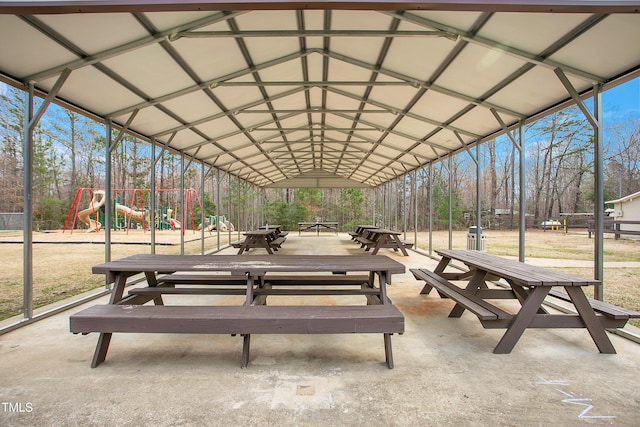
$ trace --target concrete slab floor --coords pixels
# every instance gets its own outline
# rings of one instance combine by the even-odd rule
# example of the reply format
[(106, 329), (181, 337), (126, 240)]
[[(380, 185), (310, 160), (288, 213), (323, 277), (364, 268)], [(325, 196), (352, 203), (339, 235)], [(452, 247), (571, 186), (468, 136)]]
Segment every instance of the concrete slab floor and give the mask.
[[(640, 367), (640, 345), (610, 334), (618, 355), (600, 355), (585, 329), (527, 330), (511, 354), (499, 355), (491, 353), (504, 330), (484, 330), (475, 316), (466, 312), (459, 320), (446, 318), (453, 303), (433, 295), (419, 296), (422, 286), (407, 271), (413, 267), (435, 268), (435, 261), (413, 252), (407, 258), (386, 249), (380, 252), (406, 264), (407, 274), (394, 276), (388, 295), (406, 317), (406, 333), (392, 336), (395, 368), (391, 370), (385, 366), (383, 340), (381, 334), (321, 335), (253, 335), (249, 368), (240, 369), (241, 337), (221, 336), (145, 334), (114, 334), (106, 361), (96, 369), (89, 367), (98, 335), (81, 336), (69, 333), (69, 315), (97, 303), (107, 303), (107, 297), (0, 336), (0, 426), (96, 425), (105, 426), (156, 426), (311, 425), (315, 426), (536, 425), (637, 425), (640, 418), (640, 389), (637, 384)], [(280, 253), (363, 253), (346, 235), (323, 234), (298, 237), (292, 233)]]

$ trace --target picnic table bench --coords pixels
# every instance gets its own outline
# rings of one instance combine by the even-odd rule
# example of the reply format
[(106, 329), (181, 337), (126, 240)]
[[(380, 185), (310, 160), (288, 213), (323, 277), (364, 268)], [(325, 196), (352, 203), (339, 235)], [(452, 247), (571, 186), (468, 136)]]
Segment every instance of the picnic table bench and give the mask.
[(408, 256), (406, 249), (411, 248), (413, 244), (400, 239), (401, 232), (386, 229), (374, 228), (363, 230), (362, 235), (355, 237), (354, 240), (358, 243), (367, 251), (374, 249), (370, 252), (374, 255), (378, 253), (379, 249), (384, 248), (390, 248), (397, 252), (400, 251), (404, 256)]
[[(506, 328), (505, 333), (495, 348), (493, 353), (510, 353), (526, 328), (586, 328), (600, 352), (614, 354), (615, 350), (606, 333), (607, 328), (622, 328), (630, 318), (640, 318), (640, 313), (588, 298), (580, 288), (600, 284), (597, 280), (587, 279), (491, 255), (477, 251), (442, 250), (436, 252), (442, 257), (434, 272), (426, 269), (409, 269), (415, 278), (426, 282), (420, 294), (429, 294), (434, 287), (442, 297), (450, 298), (455, 304), (448, 317), (460, 317), (466, 309), (476, 315), (484, 328)], [(541, 305), (548, 295), (573, 304), (576, 310), (576, 314), (551, 314)], [(517, 299), (521, 305), (513, 314), (488, 300)], [(465, 272), (444, 272), (453, 259), (463, 262), (470, 269)], [(487, 285), (488, 280), (504, 279), (510, 288), (492, 288)], [(464, 288), (453, 284), (449, 280), (457, 281), (463, 280), (468, 283)]]
[[(393, 368), (391, 334), (404, 332), (404, 316), (387, 298), (386, 289), (392, 274), (405, 272), (405, 266), (384, 256), (378, 256), (373, 263), (370, 256), (311, 256), (297, 255), (272, 257), (268, 256), (136, 255), (94, 266), (93, 273), (106, 274), (114, 283), (109, 304), (93, 306), (70, 316), (70, 332), (85, 334), (98, 331), (99, 336), (91, 366), (96, 367), (105, 360), (112, 334), (116, 332), (156, 333), (230, 334), (243, 336), (242, 368), (249, 363), (250, 334), (383, 333), (387, 367)], [(366, 300), (366, 305), (265, 305), (268, 295), (362, 295)], [(166, 305), (162, 296), (175, 295), (245, 295), (244, 304), (240, 306), (218, 305)], [(128, 276), (145, 273), (148, 287), (132, 288), (125, 297), (124, 291)], [(353, 284), (354, 289), (334, 288)], [(155, 305), (142, 305), (152, 300)]]
[[(311, 275), (283, 275), (267, 274), (261, 278), (261, 284), (257, 278), (253, 284), (258, 287), (252, 291), (255, 296), (262, 296), (264, 304), (268, 295), (366, 295), (369, 302), (380, 303), (377, 297), (379, 291), (372, 286), (374, 275), (348, 274), (341, 272), (333, 272), (333, 274)], [(135, 298), (135, 302), (143, 304), (154, 298), (159, 298), (157, 304), (163, 304), (162, 295), (246, 295), (247, 278), (241, 275), (205, 274), (183, 273), (179, 272), (159, 276), (156, 280), (156, 285), (149, 287), (139, 287), (129, 290), (128, 295), (147, 296)], [(334, 289), (339, 286), (343, 289)]]

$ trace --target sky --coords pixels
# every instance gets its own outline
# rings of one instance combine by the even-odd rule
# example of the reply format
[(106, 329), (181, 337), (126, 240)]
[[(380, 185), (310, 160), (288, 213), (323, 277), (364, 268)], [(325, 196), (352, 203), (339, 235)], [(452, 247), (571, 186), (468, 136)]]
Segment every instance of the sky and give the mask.
[(614, 114), (616, 113), (622, 116), (633, 114), (640, 118), (640, 78), (635, 78), (635, 79), (604, 92), (603, 93), (603, 109), (606, 115)]

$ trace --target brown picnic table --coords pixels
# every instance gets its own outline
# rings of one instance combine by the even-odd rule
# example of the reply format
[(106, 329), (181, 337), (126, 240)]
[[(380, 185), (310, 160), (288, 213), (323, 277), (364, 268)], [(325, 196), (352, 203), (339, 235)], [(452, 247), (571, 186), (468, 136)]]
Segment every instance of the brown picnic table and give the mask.
[(288, 234), (288, 232), (282, 230), (282, 225), (276, 224), (265, 224), (267, 225), (260, 226), (259, 229), (262, 230), (271, 230), (271, 229), (275, 230), (275, 236), (278, 237), (286, 237)]
[[(220, 334), (239, 335), (243, 337), (242, 367), (248, 366), (250, 334), (274, 334), (383, 333), (387, 367), (393, 368), (391, 334), (404, 332), (404, 317), (387, 297), (386, 288), (393, 274), (405, 272), (404, 265), (384, 256), (378, 256), (373, 260), (368, 256), (298, 255), (271, 256), (267, 255), (154, 255), (147, 254), (133, 256), (93, 266), (93, 274), (104, 274), (113, 285), (109, 304), (97, 305), (73, 314), (70, 318), (70, 332), (84, 334), (95, 332), (100, 333), (91, 366), (96, 367), (105, 360), (112, 334), (118, 332), (155, 333)], [(267, 305), (267, 298), (272, 295), (359, 295), (364, 297), (366, 304), (356, 306), (352, 301), (347, 305)], [(244, 295), (243, 305), (171, 305), (167, 295), (192, 295), (199, 300), (201, 295)], [(141, 273), (145, 275), (148, 286), (132, 289), (124, 295), (127, 279)]]
[[(434, 271), (423, 269), (410, 269), (415, 278), (427, 282), (420, 294), (428, 294), (434, 287), (442, 297), (450, 298), (456, 302), (448, 317), (460, 317), (466, 309), (476, 315), (484, 328), (507, 328), (505, 332), (495, 348), (493, 353), (510, 353), (527, 328), (586, 328), (601, 353), (616, 353), (614, 348), (606, 333), (606, 328), (622, 328), (630, 318), (640, 317), (640, 313), (588, 298), (583, 291), (584, 287), (600, 284), (598, 280), (584, 278), (472, 250), (436, 250), (442, 258)], [(574, 305), (576, 313), (550, 313), (542, 304), (548, 296), (557, 298)], [(520, 308), (513, 314), (490, 301), (508, 298), (518, 299)], [(453, 260), (460, 261), (468, 267), (468, 271), (445, 271)], [(489, 287), (488, 282), (503, 279), (509, 287)], [(463, 289), (449, 281), (466, 281), (467, 285)]]
[(364, 228), (360, 236), (355, 237), (354, 240), (361, 245), (361, 248), (365, 248), (365, 252), (372, 249), (371, 254), (376, 255), (381, 248), (390, 248), (397, 252), (400, 251), (404, 256), (408, 256), (406, 249), (412, 247), (413, 243), (405, 242), (400, 238), (401, 232), (387, 229), (375, 228)]
[(244, 239), (234, 244), (235, 247), (238, 247), (238, 255), (239, 255), (254, 248), (258, 248), (265, 249), (269, 255), (280, 248), (282, 244), (285, 240), (285, 236), (280, 236), (277, 228), (272, 228), (266, 229), (260, 229), (243, 232)]
[(320, 234), (320, 230), (322, 229), (334, 232), (337, 236), (338, 232), (338, 222), (317, 221), (315, 222), (298, 222), (299, 232), (299, 236), (304, 231), (311, 231), (315, 230), (318, 236)]
[(359, 225), (356, 225), (355, 229), (353, 232), (349, 232), (349, 236), (350, 235), (352, 240), (354, 240), (358, 237), (366, 237), (365, 234), (366, 230), (370, 229), (374, 229), (378, 228), (378, 226), (369, 224), (363, 224)]

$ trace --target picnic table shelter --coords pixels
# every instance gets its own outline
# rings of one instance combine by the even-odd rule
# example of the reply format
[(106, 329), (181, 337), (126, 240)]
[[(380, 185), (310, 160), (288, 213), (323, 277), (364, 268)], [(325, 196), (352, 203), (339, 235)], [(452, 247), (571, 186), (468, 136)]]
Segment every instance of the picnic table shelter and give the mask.
[[(462, 152), (474, 157), (474, 148), (499, 135), (507, 135), (521, 154), (526, 143), (520, 127), (563, 107), (576, 103), (592, 126), (596, 163), (595, 206), (603, 205), (602, 164), (602, 92), (640, 75), (640, 20), (638, 1), (504, 2), (338, 2), (324, 3), (274, 2), (159, 2), (134, 0), (127, 2), (26, 1), (0, 2), (0, 80), (27, 93), (24, 162), (24, 319), (33, 319), (31, 292), (33, 260), (31, 186), (34, 129), (52, 101), (105, 123), (105, 172), (110, 177), (110, 155), (127, 133), (149, 142), (158, 149), (177, 153), (187, 160), (235, 177), (259, 188), (334, 187), (375, 187)], [(602, 214), (596, 211), (595, 270), (598, 280), (602, 275)], [(106, 261), (110, 261), (109, 217), (105, 223)], [(524, 186), (522, 154), (519, 181)], [(594, 99), (594, 108), (587, 107), (586, 98)], [(112, 202), (107, 198), (105, 209), (110, 211)], [(112, 188), (108, 178), (104, 190)]]

